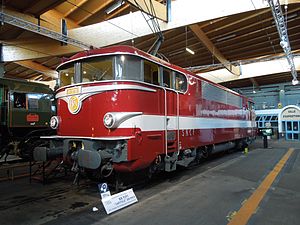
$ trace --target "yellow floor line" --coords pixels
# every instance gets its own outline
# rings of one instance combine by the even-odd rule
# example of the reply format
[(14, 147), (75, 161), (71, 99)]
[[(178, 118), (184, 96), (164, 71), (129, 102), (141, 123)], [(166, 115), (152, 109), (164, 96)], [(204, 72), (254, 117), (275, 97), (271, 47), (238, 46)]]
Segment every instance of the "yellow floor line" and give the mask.
[(291, 148), (288, 151), (276, 165), (273, 169), (267, 176), (256, 190), (245, 203), (235, 215), (232, 219), (227, 225), (246, 225), (251, 216), (256, 210), (259, 204), (274, 181), (275, 179), (282, 169), (294, 150), (295, 149)]

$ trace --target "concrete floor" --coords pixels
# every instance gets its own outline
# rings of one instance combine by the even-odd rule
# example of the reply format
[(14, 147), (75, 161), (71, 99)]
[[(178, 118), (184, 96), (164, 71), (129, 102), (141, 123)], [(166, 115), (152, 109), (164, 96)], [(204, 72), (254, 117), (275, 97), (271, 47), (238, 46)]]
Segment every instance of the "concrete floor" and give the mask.
[[(185, 224), (192, 225), (214, 225), (227, 224), (234, 216), (283, 156), (290, 147), (295, 147), (294, 151), (253, 214), (247, 224), (268, 225), (300, 225), (300, 159), (299, 155), (300, 147), (300, 142), (270, 141), (268, 149), (263, 149), (262, 140), (258, 140), (248, 148), (250, 152), (246, 155), (240, 152), (215, 157), (194, 168), (160, 176), (142, 187), (140, 186), (134, 189), (139, 201), (140, 202), (107, 216), (100, 201), (97, 184), (86, 182), (79, 187), (71, 185), (71, 179), (58, 179), (44, 186), (36, 181), (29, 185), (28, 179), (20, 179), (13, 181), (0, 182), (0, 225), (13, 224), (56, 224), (78, 224), (125, 225), (140, 224), (181, 225)], [(96, 212), (92, 211), (93, 206), (100, 209)]]

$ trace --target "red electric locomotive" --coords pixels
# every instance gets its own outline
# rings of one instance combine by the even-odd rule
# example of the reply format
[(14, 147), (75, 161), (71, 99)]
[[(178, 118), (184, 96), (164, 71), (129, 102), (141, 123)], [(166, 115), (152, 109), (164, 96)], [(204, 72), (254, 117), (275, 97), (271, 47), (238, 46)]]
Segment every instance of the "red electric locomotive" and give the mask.
[(93, 171), (105, 176), (110, 174), (113, 170), (117, 173), (131, 172), (147, 168), (152, 172), (156, 170), (174, 171), (178, 165), (187, 166), (192, 162), (215, 152), (243, 146), (256, 135), (255, 120), (255, 115), (252, 101), (220, 85), (211, 82), (179, 67), (130, 46), (115, 46), (99, 49), (95, 49), (79, 53), (64, 62), (58, 67), (59, 75), (59, 88), (56, 93), (57, 103), (57, 116), (52, 117), (50, 123), (52, 128), (57, 130), (57, 136), (44, 137), (50, 140), (50, 147), (40, 147), (35, 149), (34, 154), (36, 160), (46, 160), (60, 156), (65, 160), (72, 161), (75, 167), (83, 168), (87, 171)]

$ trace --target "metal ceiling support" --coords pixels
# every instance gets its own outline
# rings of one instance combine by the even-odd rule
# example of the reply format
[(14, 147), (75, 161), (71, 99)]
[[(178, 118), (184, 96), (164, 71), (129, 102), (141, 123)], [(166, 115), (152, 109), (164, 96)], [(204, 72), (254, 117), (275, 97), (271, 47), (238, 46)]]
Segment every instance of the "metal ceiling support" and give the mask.
[(167, 22), (170, 22), (171, 20), (171, 0), (167, 0), (166, 2), (167, 12)]
[(82, 42), (59, 33), (40, 26), (36, 24), (30, 22), (5, 13), (4, 12), (0, 12), (0, 21), (21, 28), (50, 38), (79, 47), (86, 50), (90, 49), (91, 45), (86, 44)]
[(288, 34), (284, 17), (281, 8), (279, 1), (280, 0), (268, 0), (269, 5), (271, 9), (276, 25), (279, 34), (280, 40), (280, 44), (284, 51), (288, 62), (290, 67), (291, 73), (293, 77), (292, 83), (295, 85), (298, 84), (297, 76), (297, 72), (295, 68), (294, 59), (293, 55), (291, 52), (290, 42), (289, 41)]

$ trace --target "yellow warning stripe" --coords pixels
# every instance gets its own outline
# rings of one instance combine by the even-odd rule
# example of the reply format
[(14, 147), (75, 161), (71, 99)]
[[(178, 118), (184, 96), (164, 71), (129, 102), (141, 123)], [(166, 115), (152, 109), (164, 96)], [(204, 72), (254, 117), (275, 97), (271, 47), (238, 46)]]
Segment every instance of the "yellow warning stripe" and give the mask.
[(246, 225), (251, 216), (256, 210), (259, 204), (274, 181), (275, 179), (282, 169), (293, 152), (295, 150), (291, 147), (288, 151), (276, 165), (273, 169), (267, 176), (256, 190), (245, 203), (235, 215), (232, 219), (227, 225)]

